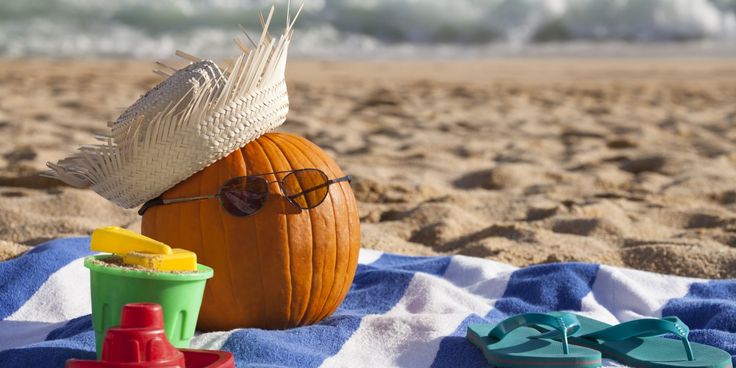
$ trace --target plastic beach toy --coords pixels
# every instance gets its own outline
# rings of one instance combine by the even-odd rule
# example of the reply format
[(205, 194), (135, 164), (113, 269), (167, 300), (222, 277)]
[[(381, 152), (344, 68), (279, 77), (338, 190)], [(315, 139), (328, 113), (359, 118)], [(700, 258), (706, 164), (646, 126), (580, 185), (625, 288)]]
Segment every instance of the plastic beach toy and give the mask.
[[(468, 324), (467, 339), (481, 350), (490, 364), (499, 367), (561, 367), (593, 368), (602, 366), (601, 353), (592, 349), (569, 344), (566, 337), (581, 327), (574, 315), (570, 315), (560, 318), (540, 313), (528, 313), (511, 317), (494, 326), (486, 324)], [(541, 332), (534, 327), (539, 325), (550, 328), (562, 337), (561, 341), (537, 338)]]
[(90, 245), (91, 250), (96, 251), (113, 253), (122, 257), (125, 264), (139, 266), (158, 271), (196, 271), (196, 254), (190, 251), (176, 248), (174, 249), (163, 243), (129, 230), (114, 226), (96, 229), (92, 234)]
[(194, 333), (204, 291), (206, 280), (213, 276), (213, 269), (198, 263), (196, 272), (181, 273), (155, 272), (109, 266), (93, 261), (110, 255), (98, 255), (85, 258), (84, 264), (91, 272), (92, 321), (96, 336), (96, 346), (99, 357), (103, 339), (107, 329), (120, 323), (120, 311), (125, 304), (139, 302), (150, 302), (162, 305), (165, 331), (170, 342), (175, 346), (181, 348), (188, 347), (189, 341)]
[(195, 350), (186, 349), (178, 350), (170, 344), (164, 331), (164, 320), (161, 305), (150, 303), (135, 303), (125, 305), (122, 310), (121, 325), (108, 330), (103, 343), (101, 359), (96, 361), (71, 359), (66, 361), (65, 368), (121, 368), (125, 367), (148, 368), (235, 368), (233, 357), (231, 353), (223, 351)]
[(206, 280), (213, 276), (213, 269), (197, 263), (195, 272), (157, 272), (153, 270), (121, 267), (101, 261), (112, 255), (102, 254), (85, 258), (84, 265), (90, 270), (92, 310), (92, 321), (95, 332), (97, 353), (100, 358), (102, 343), (107, 329), (120, 323), (122, 306), (129, 303), (147, 302), (160, 304), (163, 308), (163, 322), (166, 334), (171, 344), (179, 348), (187, 348), (194, 333), (202, 301)]

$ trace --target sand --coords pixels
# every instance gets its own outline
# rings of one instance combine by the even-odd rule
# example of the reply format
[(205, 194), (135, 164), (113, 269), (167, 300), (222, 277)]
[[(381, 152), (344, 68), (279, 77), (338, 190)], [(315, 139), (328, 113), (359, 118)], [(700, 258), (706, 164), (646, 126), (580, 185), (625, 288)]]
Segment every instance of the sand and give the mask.
[[(691, 59), (672, 60), (528, 59), (466, 62), (341, 62), (291, 61), (288, 74), (292, 112), (282, 130), (302, 134), (328, 151), (355, 180), (353, 187), (360, 206), (363, 247), (413, 255), (461, 254), (489, 258), (520, 266), (557, 261), (594, 262), (686, 276), (736, 278), (736, 67), (732, 59)], [(100, 226), (116, 225), (138, 230), (141, 222), (133, 210), (122, 210), (93, 193), (36, 176), (47, 161), (61, 159), (81, 144), (94, 143), (94, 134), (104, 132), (105, 125), (159, 80), (150, 62), (115, 60), (92, 61), (0, 60), (0, 258), (7, 259), (44, 241), (61, 236), (83, 235)]]
[[(99, 257), (91, 260), (90, 263), (107, 268), (112, 268), (127, 271), (137, 271), (146, 272), (146, 274), (156, 274), (160, 273), (173, 274), (195, 274), (199, 272), (198, 270), (161, 270), (140, 265), (125, 263), (124, 258), (118, 255), (113, 254), (106, 257)], [(128, 253), (130, 254), (141, 255), (141, 253)]]

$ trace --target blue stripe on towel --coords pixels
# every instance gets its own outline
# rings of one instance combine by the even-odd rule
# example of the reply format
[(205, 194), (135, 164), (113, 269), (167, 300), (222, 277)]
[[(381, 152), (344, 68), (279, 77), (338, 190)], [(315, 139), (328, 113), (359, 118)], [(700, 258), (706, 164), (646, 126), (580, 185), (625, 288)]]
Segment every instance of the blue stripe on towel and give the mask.
[[(384, 313), (393, 307), (404, 294), (415, 272), (422, 272), (438, 276), (443, 274), (451, 262), (451, 257), (412, 257), (384, 254), (376, 261), (368, 265), (359, 265), (351, 288), (340, 308), (359, 315)], [(409, 262), (413, 258), (416, 262)]]
[(367, 266), (378, 268), (389, 268), (393, 270), (402, 270), (410, 272), (421, 272), (431, 274), (436, 276), (440, 276), (444, 274), (451, 261), (452, 257), (423, 257), (398, 255), (385, 253), (378, 259)]
[(62, 367), (67, 359), (97, 359), (94, 351), (95, 337), (92, 327), (91, 314), (68, 321), (63, 327), (56, 329), (47, 334), (46, 341), (26, 347), (8, 350), (0, 352), (0, 367), (6, 368), (17, 367)]
[(677, 315), (690, 329), (689, 339), (692, 341), (714, 346), (729, 352), (732, 356), (732, 360), (736, 366), (736, 280), (719, 280), (692, 284), (687, 295), (682, 298), (670, 300), (662, 311), (662, 316)]
[(503, 298), (495, 304), (495, 308), (507, 316), (521, 313), (536, 312), (544, 312), (560, 310), (571, 310), (576, 311), (580, 310), (582, 299), (591, 292), (599, 268), (598, 264), (574, 263), (554, 263), (533, 266), (515, 271), (512, 275)]
[(416, 272), (422, 272), (441, 276), (449, 265), (451, 257), (413, 257), (385, 254), (369, 265), (359, 265), (350, 291), (336, 313), (324, 321), (316, 325), (281, 331), (266, 331), (258, 329), (240, 329), (231, 334), (222, 349), (234, 352), (237, 366), (259, 366), (317, 367), (327, 358), (337, 353), (343, 345), (359, 327), (362, 317), (368, 314), (382, 314), (393, 308), (403, 295)]
[(453, 368), (457, 367), (472, 368), (487, 368), (489, 365), (480, 350), (466, 340), (467, 326), (472, 323), (486, 323), (489, 321), (472, 313), (470, 316), (465, 319), (451, 335), (442, 339), (439, 349), (433, 362), (430, 368)]
[(54, 340), (67, 338), (83, 333), (93, 330), (91, 314), (76, 318), (71, 320), (62, 327), (56, 329), (50, 332), (47, 336), (45, 340)]
[(78, 349), (60, 346), (34, 346), (21, 349), (15, 349), (0, 351), (0, 367), (7, 368), (49, 367), (63, 367), (67, 359), (75, 358), (88, 360), (97, 358), (94, 353)]
[(89, 248), (89, 237), (82, 238), (69, 238), (53, 240), (36, 247), (21, 257), (3, 262), (0, 268), (0, 295), (4, 299), (0, 305), (0, 320), (4, 319), (11, 315), (23, 305), (43, 284), (50, 276), (64, 266), (76, 259), (92, 254)]
[(96, 359), (96, 354), (94, 353), (95, 337), (90, 324), (90, 330), (82, 332), (69, 336), (65, 336), (61, 339), (51, 340), (35, 344), (22, 348), (0, 351), (0, 367), (6, 368), (49, 367), (63, 367), (66, 360), (72, 358), (90, 360)]

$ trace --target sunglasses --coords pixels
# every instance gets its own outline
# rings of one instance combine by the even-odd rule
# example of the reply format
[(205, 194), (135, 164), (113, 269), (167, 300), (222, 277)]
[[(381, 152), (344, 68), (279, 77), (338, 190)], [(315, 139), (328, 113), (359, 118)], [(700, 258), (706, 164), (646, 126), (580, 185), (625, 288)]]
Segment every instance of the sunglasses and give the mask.
[[(237, 217), (243, 217), (253, 215), (263, 208), (268, 198), (268, 184), (278, 183), (281, 191), (287, 201), (297, 208), (307, 210), (320, 205), (326, 197), (330, 185), (341, 182), (351, 182), (351, 176), (346, 176), (330, 180), (323, 171), (313, 168), (293, 170), (267, 173), (236, 177), (227, 180), (220, 188), (217, 194), (180, 198), (165, 198), (158, 197), (145, 202), (137, 213), (142, 216), (150, 207), (193, 201), (219, 198), (221, 206), (230, 214)], [(263, 176), (273, 174), (287, 174), (282, 179), (268, 182)]]

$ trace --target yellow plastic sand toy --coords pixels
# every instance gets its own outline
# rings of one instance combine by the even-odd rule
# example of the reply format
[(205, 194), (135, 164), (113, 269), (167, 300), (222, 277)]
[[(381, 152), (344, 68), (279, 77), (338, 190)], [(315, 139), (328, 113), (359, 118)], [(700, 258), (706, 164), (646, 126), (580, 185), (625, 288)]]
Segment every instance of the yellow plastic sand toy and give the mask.
[(129, 230), (114, 226), (98, 228), (91, 235), (91, 250), (95, 251), (112, 253), (121, 256), (125, 264), (139, 266), (156, 271), (196, 271), (197, 263), (196, 254), (187, 250), (176, 248), (172, 248), (163, 243)]

